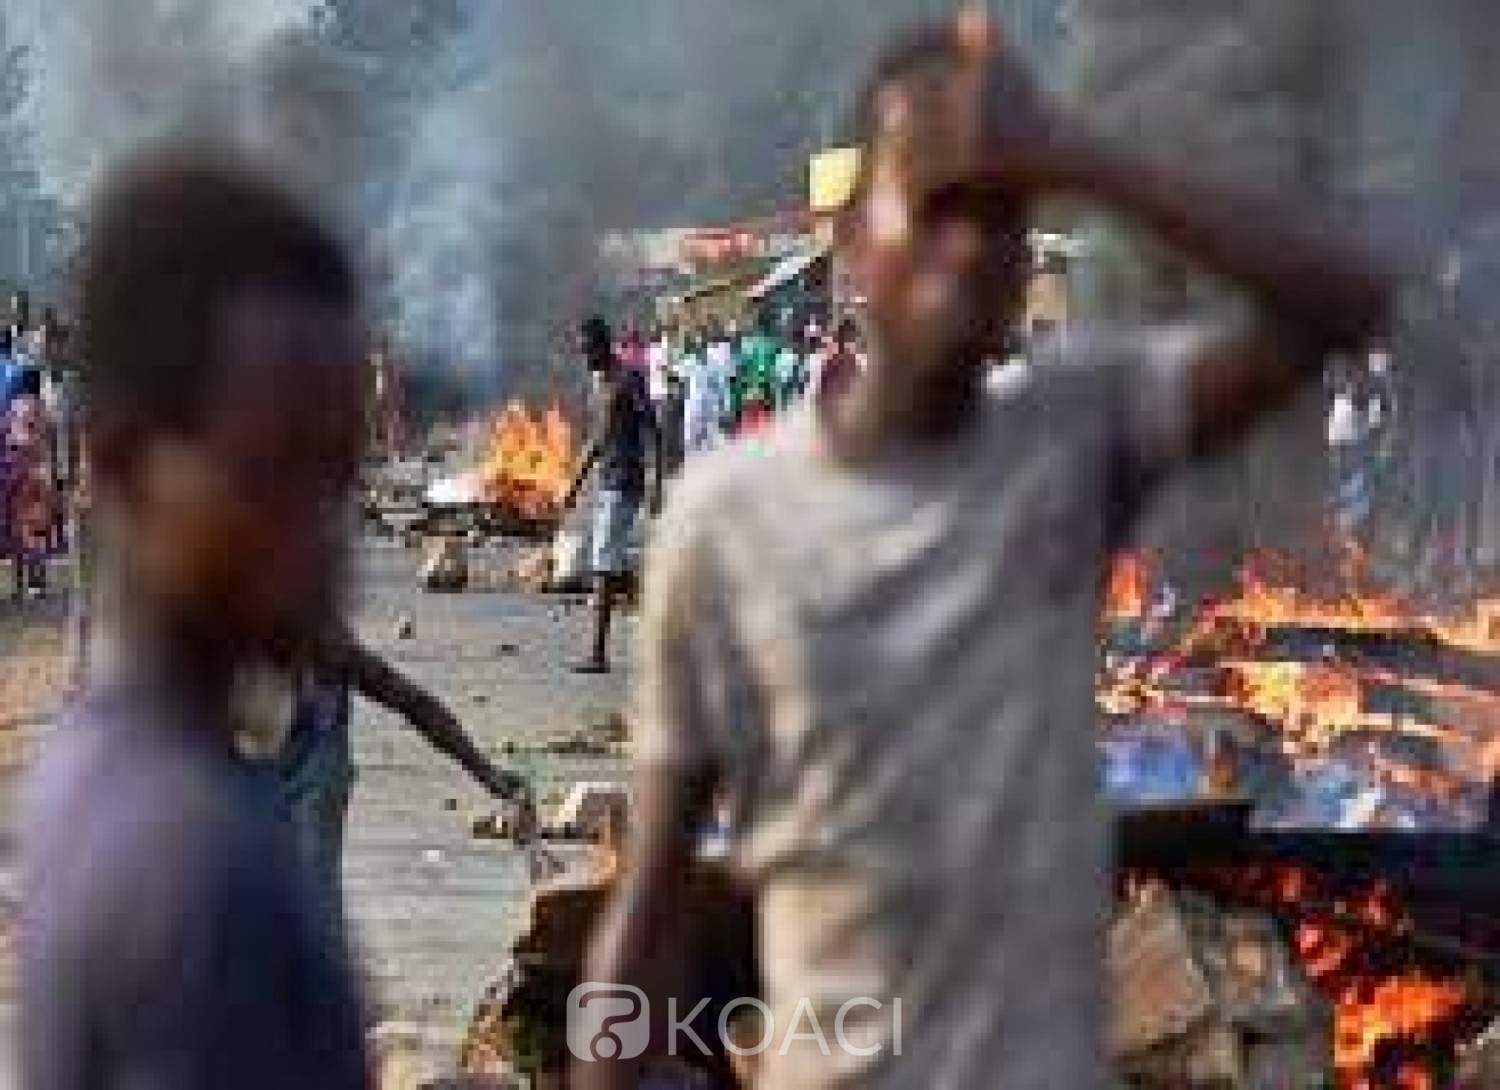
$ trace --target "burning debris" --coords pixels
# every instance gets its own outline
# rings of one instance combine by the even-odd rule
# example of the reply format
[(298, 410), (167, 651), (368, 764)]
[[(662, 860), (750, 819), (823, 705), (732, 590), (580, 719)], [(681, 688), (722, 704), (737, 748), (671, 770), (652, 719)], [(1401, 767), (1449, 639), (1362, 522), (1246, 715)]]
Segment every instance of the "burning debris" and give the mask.
[(427, 492), (428, 505), (438, 508), (490, 507), (503, 528), (550, 527), (557, 523), (574, 473), (576, 456), (573, 429), (558, 405), (538, 413), (516, 400), (507, 404), (486, 427), (485, 446), (478, 465), (461, 474), (436, 481)]
[[(1213, 976), (1185, 960), (1191, 944), (1164, 942), (1177, 931), (1201, 936), (1205, 919), (1258, 919), (1282, 937), (1270, 945), (1290, 957), (1304, 994), (1322, 997), (1314, 1002), (1328, 1015), (1319, 1046), (1328, 1081), (1229, 1082), (1234, 1086), (1336, 1086), (1339, 1090), (1430, 1089), (1452, 1086), (1460, 1042), (1471, 1039), (1494, 1013), (1494, 993), (1480, 970), (1493, 969), (1491, 956), (1425, 930), (1430, 920), (1417, 921), (1390, 884), (1378, 881), (1356, 888), (1300, 865), (1254, 865), (1180, 870), (1124, 880), (1126, 904), (1116, 925), (1114, 965), (1123, 949), (1139, 961), (1123, 963), (1138, 977), (1151, 956), (1170, 965), (1151, 970), (1161, 975), (1158, 989), (1173, 987), (1177, 1008), (1149, 1003), (1140, 1011), (1139, 996), (1152, 994), (1130, 976), (1130, 989), (1117, 988), (1117, 1048), (1170, 1037), (1179, 1066), (1213, 1043), (1187, 1031), (1218, 1010), (1204, 1001), (1205, 987), (1189, 988), (1185, 983)], [(1178, 1017), (1169, 1035), (1162, 1027), (1161, 1010), (1186, 1010), (1192, 1017)], [(1156, 1036), (1136, 1031), (1143, 1024)], [(1123, 971), (1115, 964), (1117, 986)]]
[[(1495, 621), (1500, 602), (1477, 601), (1462, 615), (1436, 615), (1389, 593), (1360, 590), (1355, 553), (1336, 585), (1315, 592), (1301, 589), (1293, 572), (1264, 559), (1244, 566), (1235, 593), (1189, 613), (1141, 555), (1121, 557), (1110, 577), (1103, 631), (1105, 654), (1099, 693), (1116, 792), (1131, 799), (1194, 796), (1223, 766), (1224, 717), (1239, 721), (1228, 739), (1259, 755), (1256, 792), (1262, 824), (1315, 827), (1472, 828), (1481, 822), (1500, 760), (1492, 728), (1500, 722), (1500, 672), (1491, 658), (1500, 641)], [(1244, 791), (1232, 775), (1222, 788)]]

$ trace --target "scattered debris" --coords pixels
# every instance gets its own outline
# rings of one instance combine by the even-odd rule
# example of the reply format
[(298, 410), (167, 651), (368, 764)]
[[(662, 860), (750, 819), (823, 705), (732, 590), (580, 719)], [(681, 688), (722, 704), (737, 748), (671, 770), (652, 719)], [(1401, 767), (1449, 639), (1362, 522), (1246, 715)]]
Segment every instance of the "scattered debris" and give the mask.
[(460, 540), (448, 537), (435, 539), (426, 550), (419, 574), (419, 581), (426, 591), (436, 593), (460, 593), (467, 588), (470, 576), (467, 550)]
[(518, 644), (511, 643), (501, 643), (496, 650), (497, 657), (514, 657), (519, 655), (521, 650)]
[(443, 809), (448, 812), (456, 812), (459, 808), (459, 802), (456, 798), (450, 797), (444, 800), (443, 805)]
[(513, 823), (507, 815), (494, 812), (485, 812), (471, 820), (471, 836), (478, 840), (510, 840), (514, 833)]
[(608, 745), (620, 745), (628, 742), (630, 734), (629, 726), (623, 714), (617, 710), (610, 711), (590, 717), (585, 726), (585, 730), (593, 737)]
[(428, 849), (423, 852), (422, 857), (423, 862), (428, 865), (433, 866), (441, 865), (444, 861), (444, 853), (438, 849)]
[(554, 564), (551, 549), (543, 545), (523, 552), (512, 568), (512, 581), (515, 590), (528, 593), (543, 593), (552, 588), (554, 579)]
[(518, 751), (518, 747), (514, 739), (506, 738), (501, 743), (499, 748), (501, 753), (506, 756), (512, 756), (516, 755)]
[(1114, 1003), (1109, 1042), (1112, 1054), (1128, 1085), (1143, 1090), (1193, 1090), (1220, 1086), (1262, 1090), (1331, 1085), (1333, 1015), (1292, 953), (1274, 918), (1261, 913), (1223, 910), (1206, 898), (1175, 892), (1153, 883), (1136, 895), (1118, 916), (1110, 937), (1109, 968)]
[(415, 621), (409, 614), (403, 614), (397, 619), (394, 630), (395, 639), (404, 641), (414, 638), (415, 632)]
[(473, 703), (476, 705), (487, 705), (490, 699), (487, 693), (475, 693), (471, 698)]
[(622, 781), (590, 781), (575, 784), (555, 803), (545, 824), (550, 839), (577, 840), (598, 843), (614, 842), (621, 838), (631, 809), (630, 785)]
[(608, 753), (608, 749), (599, 745), (587, 733), (580, 731), (549, 739), (544, 745), (543, 752), (550, 756), (568, 757), (579, 756), (598, 756)]
[(1496, 1022), (1473, 1042), (1461, 1055), (1458, 1069), (1456, 1090), (1491, 1090), (1500, 1085), (1500, 1022)]

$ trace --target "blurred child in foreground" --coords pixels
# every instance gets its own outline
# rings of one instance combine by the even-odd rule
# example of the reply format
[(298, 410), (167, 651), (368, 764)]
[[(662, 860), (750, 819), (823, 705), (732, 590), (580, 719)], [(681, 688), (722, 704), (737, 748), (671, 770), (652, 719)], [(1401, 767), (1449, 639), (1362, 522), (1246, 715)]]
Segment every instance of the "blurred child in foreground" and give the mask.
[(138, 161), (112, 178), (94, 209), (81, 256), (80, 315), (92, 497), (101, 579), (93, 661), (80, 698), (50, 739), (27, 798), (21, 992), (23, 1081), (31, 1090), (361, 1088), (369, 1085), (360, 1006), (341, 932), (299, 859), (274, 775), (235, 752), (234, 684), (248, 662), (298, 657), (336, 618), (343, 584), (343, 515), (357, 476), (363, 440), (360, 311), (356, 272), (340, 243), (292, 198), (233, 158), (204, 150), (177, 149)]

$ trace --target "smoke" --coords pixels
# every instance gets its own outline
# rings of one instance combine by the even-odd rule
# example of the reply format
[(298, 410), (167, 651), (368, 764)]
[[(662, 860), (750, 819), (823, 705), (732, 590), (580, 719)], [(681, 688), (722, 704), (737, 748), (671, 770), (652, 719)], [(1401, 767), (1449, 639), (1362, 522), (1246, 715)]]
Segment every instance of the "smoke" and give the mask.
[[(432, 78), (407, 120), (380, 245), (383, 263), (391, 268), (399, 333), (408, 344), (456, 364), (481, 383), (544, 386), (557, 381), (548, 364), (568, 323), (602, 302), (595, 266), (596, 239), (606, 231), (725, 223), (797, 209), (804, 197), (807, 158), (843, 135), (840, 123), (868, 59), (890, 30), (917, 17), (947, 16), (952, 0), (777, 0), (748, 4), (734, 0), (550, 0), (547, 4), (499, 3), (471, 5), (425, 62)], [(1026, 46), (1044, 45), (1058, 5), (1051, 0), (1005, 3)]]
[[(1316, 5), (1293, 0), (1075, 0), (1074, 72), (1080, 102), (1116, 134), (1152, 151), (1256, 181), (1306, 205), (1330, 207), (1394, 255), (1412, 274), (1407, 303), (1393, 336), (1398, 380), (1399, 459), (1382, 469), (1370, 553), (1388, 568), (1433, 583), (1459, 584), (1478, 570), (1500, 574), (1500, 439), (1491, 424), (1500, 405), (1492, 348), (1500, 274), (1500, 111), (1500, 79), (1488, 48), (1500, 26), (1500, 8), (1483, 0), (1334, 0)], [(1307, 538), (1327, 499), (1320, 475), (1304, 471), (1322, 455), (1321, 406), (1315, 403), (1255, 439), (1243, 460), (1169, 505), (1166, 537), (1185, 540), (1184, 556), (1235, 558), (1252, 545), (1282, 545)], [(1173, 318), (1224, 300), (1220, 286), (1192, 281), (1171, 258), (1110, 227), (1101, 233), (1090, 261), (1091, 291), (1078, 300), (1085, 316)], [(1206, 545), (1194, 535), (1250, 513), (1249, 541)], [(1233, 508), (1213, 518), (1214, 499)]]
[(314, 0), (142, 0), (126, 4), (110, 0), (72, 0), (41, 5), (32, 28), (33, 76), (29, 110), (38, 165), (46, 185), (58, 196), (76, 203), (108, 163), (145, 140), (183, 129), (246, 123), (236, 104), (253, 97), (257, 68), (271, 46), (289, 32), (309, 26)]
[(412, 111), (404, 156), (394, 176), (379, 246), (383, 264), (388, 270), (398, 334), (405, 345), (458, 366), (472, 381), (480, 381), (500, 352), (501, 299), (497, 290), (496, 242), (506, 234), (506, 202), (502, 187), (507, 150), (497, 131), (492, 109), (499, 96), (495, 73), (475, 61), (476, 52), (497, 41), (496, 7), (485, 5), (460, 32), (441, 43), (433, 62), (432, 94)]
[[(5, 0), (37, 5), (31, 117), (40, 168), (49, 189), (71, 203), (80, 200), (105, 164), (145, 139), (184, 128), (234, 134), (338, 206), (366, 243), (388, 317), (407, 358), (444, 363), (483, 387), (543, 384), (564, 327), (602, 302), (595, 267), (596, 240), (603, 231), (730, 222), (796, 208), (803, 200), (807, 157), (841, 136), (839, 121), (870, 54), (893, 26), (953, 11), (950, 0), (531, 0), (146, 0)], [(1041, 41), (1059, 0), (995, 0), (1023, 44)]]

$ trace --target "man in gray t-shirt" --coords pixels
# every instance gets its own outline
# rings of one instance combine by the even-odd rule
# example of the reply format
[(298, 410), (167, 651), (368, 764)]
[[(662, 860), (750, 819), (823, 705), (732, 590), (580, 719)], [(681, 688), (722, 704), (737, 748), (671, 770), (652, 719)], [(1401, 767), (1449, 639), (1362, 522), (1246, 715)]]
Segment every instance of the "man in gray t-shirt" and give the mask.
[[(628, 879), (588, 980), (643, 988), (662, 1044), (677, 987), (667, 955), (693, 922), (683, 875), (713, 799), (727, 800), (734, 817), (730, 857), (759, 905), (760, 956), (771, 1020), (757, 1064), (761, 1084), (781, 1090), (1098, 1090), (1108, 1082), (1102, 1050), (1104, 938), (1109, 891), (1108, 838), (1094, 743), (1095, 622), (1107, 560), (1153, 485), (1177, 464), (1232, 438), (1316, 373), (1324, 350), (1354, 345), (1384, 319), (1389, 288), (1360, 255), (1263, 201), (1137, 161), (1056, 114), (991, 42), (987, 27), (968, 18), (898, 43), (864, 97), (865, 171), (843, 225), (844, 259), (868, 305), (869, 366), (855, 382), (751, 449), (709, 456), (689, 470), (655, 539), (643, 611), (637, 838)], [(1054, 191), (1086, 196), (1134, 220), (1249, 290), (1264, 317), (1241, 328), (1072, 337), (1069, 363), (985, 391), (987, 371), (1021, 305), (1029, 268), (1026, 225), (1031, 199)], [(576, 1073), (585, 1088), (630, 1086), (631, 1063), (580, 1063)]]

